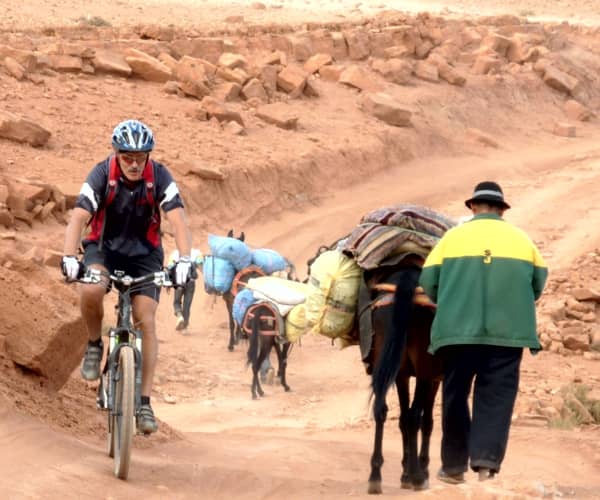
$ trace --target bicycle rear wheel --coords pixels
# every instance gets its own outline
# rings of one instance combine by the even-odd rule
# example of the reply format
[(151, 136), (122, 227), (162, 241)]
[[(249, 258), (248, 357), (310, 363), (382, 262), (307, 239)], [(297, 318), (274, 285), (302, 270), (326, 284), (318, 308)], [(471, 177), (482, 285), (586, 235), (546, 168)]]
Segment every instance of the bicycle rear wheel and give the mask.
[(116, 477), (127, 480), (129, 469), (134, 429), (135, 397), (135, 372), (134, 351), (130, 346), (125, 346), (120, 349), (117, 374), (113, 424), (114, 473)]

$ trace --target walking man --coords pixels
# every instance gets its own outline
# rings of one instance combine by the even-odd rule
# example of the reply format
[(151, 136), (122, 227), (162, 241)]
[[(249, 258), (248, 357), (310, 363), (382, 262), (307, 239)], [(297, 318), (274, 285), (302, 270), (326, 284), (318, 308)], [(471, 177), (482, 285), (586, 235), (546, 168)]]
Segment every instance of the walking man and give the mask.
[[(195, 284), (196, 272), (194, 272), (192, 277), (185, 286), (176, 288), (174, 292), (173, 307), (176, 318), (176, 331), (186, 330), (189, 324), (192, 303), (195, 291)], [(191, 254), (191, 261), (196, 268), (201, 266), (203, 257), (201, 251), (192, 247)], [(179, 259), (179, 250), (174, 250), (170, 255), (168, 263), (169, 268), (175, 266)]]
[[(547, 267), (538, 249), (526, 233), (507, 222), (501, 216), (510, 208), (498, 183), (486, 181), (477, 185), (471, 198), (464, 202), (474, 215), (471, 219), (448, 231), (428, 255), (419, 282), (429, 297), (437, 304), (436, 316), (432, 326), (430, 352), (441, 356), (444, 366), (442, 413), (442, 442), (441, 449), (442, 467), (437, 475), (440, 480), (453, 484), (462, 483), (470, 461), (470, 468), (479, 474), (480, 481), (491, 478), (499, 471), (506, 452), (512, 413), (517, 394), (523, 348), (529, 348), (533, 354), (541, 349), (536, 330), (535, 302), (541, 295), (547, 276)], [(469, 411), (468, 400), (474, 381), (472, 415)]]

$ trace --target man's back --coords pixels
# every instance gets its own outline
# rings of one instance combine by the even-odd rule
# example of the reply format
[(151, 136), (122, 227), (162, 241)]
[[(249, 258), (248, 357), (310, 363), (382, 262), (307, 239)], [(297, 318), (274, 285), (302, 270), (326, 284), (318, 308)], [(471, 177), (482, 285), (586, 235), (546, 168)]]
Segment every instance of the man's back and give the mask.
[(438, 306), (432, 333), (432, 352), (445, 345), (462, 344), (480, 344), (539, 349), (535, 326), (535, 300), (541, 293), (547, 274), (547, 268), (537, 248), (525, 233), (505, 221), (498, 214), (486, 213), (477, 215), (471, 220), (448, 231), (429, 256), (425, 264), (421, 278), (421, 284)]

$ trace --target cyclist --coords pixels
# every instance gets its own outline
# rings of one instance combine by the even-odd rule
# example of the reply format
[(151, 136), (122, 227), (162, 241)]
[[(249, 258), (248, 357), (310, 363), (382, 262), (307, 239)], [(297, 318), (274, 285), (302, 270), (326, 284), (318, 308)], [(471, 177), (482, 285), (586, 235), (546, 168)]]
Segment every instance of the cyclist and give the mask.
[[(186, 222), (183, 203), (177, 186), (170, 173), (164, 165), (149, 158), (155, 143), (151, 128), (138, 120), (126, 120), (116, 126), (112, 135), (113, 153), (91, 170), (82, 186), (66, 230), (61, 268), (68, 281), (76, 280), (86, 267), (112, 272), (120, 270), (133, 277), (141, 276), (162, 269), (164, 257), (160, 236), (161, 208), (172, 227), (180, 257), (174, 268), (174, 279), (178, 285), (184, 286), (191, 277), (191, 236)], [(143, 331), (142, 385), (141, 389), (142, 403), (137, 420), (138, 431), (145, 433), (157, 432), (158, 427), (150, 402), (158, 348), (155, 326), (156, 311), (159, 299), (160, 288), (150, 285), (132, 295), (132, 311), (134, 323)], [(99, 378), (103, 347), (101, 328), (103, 316), (103, 298), (108, 289), (108, 279), (105, 284), (86, 284), (81, 286), (80, 307), (89, 338), (81, 369), (82, 378), (91, 381)], [(78, 260), (77, 253), (80, 243), (84, 248), (83, 261)], [(89, 223), (89, 231), (81, 242), (81, 235)]]
[[(188, 327), (191, 313), (191, 306), (195, 290), (195, 279), (190, 279), (185, 287), (180, 287), (175, 290), (173, 303), (174, 313), (176, 317), (176, 331), (184, 330)], [(192, 248), (191, 253), (191, 259), (193, 264), (197, 267), (201, 266), (203, 261), (203, 256), (200, 249)], [(168, 261), (168, 268), (172, 269), (179, 260), (179, 250), (173, 250), (170, 255)]]

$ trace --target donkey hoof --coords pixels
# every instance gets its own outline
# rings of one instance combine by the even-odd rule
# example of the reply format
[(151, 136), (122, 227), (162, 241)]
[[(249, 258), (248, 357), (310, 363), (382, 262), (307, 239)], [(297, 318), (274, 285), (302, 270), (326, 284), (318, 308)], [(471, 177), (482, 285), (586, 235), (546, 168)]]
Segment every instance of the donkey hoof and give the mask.
[(408, 480), (401, 480), (401, 488), (404, 489), (413, 489), (413, 484)]
[(228, 345), (228, 351), (232, 352), (234, 350), (234, 346), (232, 345)]
[(413, 489), (416, 491), (420, 491), (425, 490), (429, 488), (429, 483), (428, 479), (426, 479), (422, 482), (417, 484), (413, 484)]
[(382, 494), (382, 492), (381, 481), (369, 481), (368, 486), (368, 494)]
[(285, 393), (286, 392), (290, 392), (291, 390), (292, 389), (288, 386), (284, 386)]

